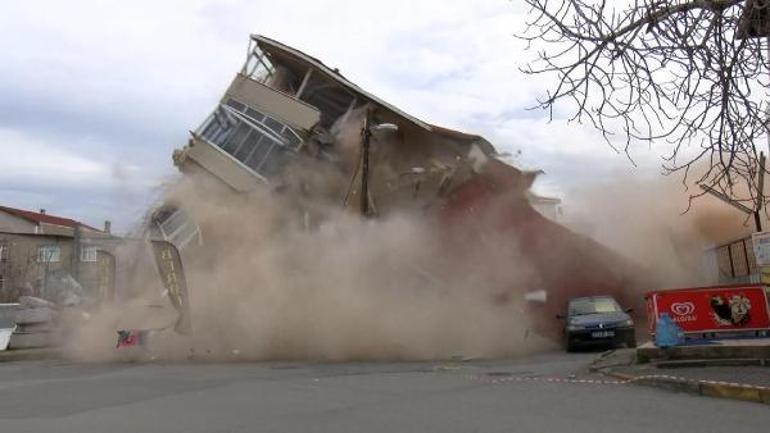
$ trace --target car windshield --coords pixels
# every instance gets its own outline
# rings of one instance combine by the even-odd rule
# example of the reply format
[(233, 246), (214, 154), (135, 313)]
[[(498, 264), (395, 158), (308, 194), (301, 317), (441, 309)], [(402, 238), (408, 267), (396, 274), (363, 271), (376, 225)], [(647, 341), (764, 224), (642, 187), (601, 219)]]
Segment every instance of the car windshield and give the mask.
[(599, 298), (583, 298), (572, 300), (569, 304), (568, 313), (570, 316), (591, 314), (617, 312), (622, 310), (614, 299), (607, 297), (601, 297)]

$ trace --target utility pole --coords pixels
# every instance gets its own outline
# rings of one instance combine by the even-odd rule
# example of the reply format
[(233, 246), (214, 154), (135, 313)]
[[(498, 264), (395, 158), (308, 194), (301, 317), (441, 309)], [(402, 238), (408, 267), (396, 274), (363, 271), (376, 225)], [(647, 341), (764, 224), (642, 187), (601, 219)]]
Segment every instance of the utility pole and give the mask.
[[(764, 199), (764, 184), (765, 162), (765, 156), (764, 152), (760, 152), (760, 155), (758, 171), (757, 197), (757, 201), (755, 207), (754, 214), (755, 224), (757, 232), (761, 232), (762, 228), (760, 214)], [(770, 142), (770, 135), (767, 136)]]
[(371, 133), (369, 126), (370, 120), (370, 110), (367, 108), (362, 133), (362, 161), (361, 184), (360, 209), (362, 216), (367, 217), (369, 216), (368, 186), (369, 164), (370, 143)]
[(76, 281), (80, 282), (80, 260), (82, 241), (81, 237), (82, 235), (80, 224), (76, 223), (73, 229), (72, 255), (71, 258), (71, 272), (73, 277)]

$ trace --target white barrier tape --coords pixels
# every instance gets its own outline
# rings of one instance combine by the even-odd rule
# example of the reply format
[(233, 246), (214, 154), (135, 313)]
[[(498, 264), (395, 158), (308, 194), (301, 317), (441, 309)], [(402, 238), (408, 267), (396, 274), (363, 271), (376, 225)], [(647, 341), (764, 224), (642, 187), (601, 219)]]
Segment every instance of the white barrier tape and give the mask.
[(491, 384), (534, 382), (577, 384), (598, 385), (627, 385), (647, 380), (658, 380), (684, 383), (691, 382), (702, 384), (706, 384), (737, 387), (752, 389), (770, 390), (770, 387), (759, 386), (741, 383), (718, 381), (689, 379), (682, 377), (667, 375), (647, 375), (639, 376), (626, 380), (580, 379), (576, 378), (532, 376), (518, 376), (496, 377), (476, 375), (463, 375), (466, 378)]
[(662, 380), (682, 382), (694, 382), (700, 384), (705, 384), (738, 387), (750, 389), (770, 390), (770, 387), (733, 382), (707, 380), (691, 379), (677, 376), (665, 375), (643, 375), (628, 380), (628, 383), (645, 380)]
[(610, 380), (588, 379), (567, 378), (559, 377), (525, 376), (495, 377), (472, 375), (466, 375), (463, 377), (491, 384), (498, 384), (516, 382), (536, 382), (555, 383), (578, 384), (603, 385), (623, 385), (629, 383), (626, 381)]

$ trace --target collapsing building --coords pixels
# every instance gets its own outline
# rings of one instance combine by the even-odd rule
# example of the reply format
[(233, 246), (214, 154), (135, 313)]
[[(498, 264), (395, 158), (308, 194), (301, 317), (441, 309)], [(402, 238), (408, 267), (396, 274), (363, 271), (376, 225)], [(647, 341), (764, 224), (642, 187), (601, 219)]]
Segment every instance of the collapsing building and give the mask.
[[(279, 188), (291, 186), (289, 165), (301, 165), (311, 159), (337, 166), (341, 175), (353, 168), (359, 184), (362, 178), (371, 179), (367, 191), (371, 213), (380, 215), (396, 209), (412, 208), (429, 205), (464, 180), (487, 159), (495, 156), (495, 148), (483, 137), (458, 132), (423, 122), (363, 90), (316, 59), (287, 46), (262, 36), (252, 36), (247, 61), (226, 91), (219, 104), (192, 136), (187, 147), (175, 153), (174, 162), (184, 172), (205, 170), (241, 193), (264, 187)], [(362, 140), (357, 136), (365, 117), (368, 123), (367, 132), (385, 137), (362, 156), (359, 147)], [(360, 203), (359, 188), (350, 188), (345, 193), (348, 203)], [(535, 176), (510, 168), (528, 184)], [(370, 167), (358, 167), (361, 157), (372, 160)], [(353, 131), (352, 137), (344, 137), (348, 131)]]
[[(524, 292), (543, 290), (548, 294), (545, 306), (535, 310), (544, 330), (559, 328), (553, 316), (561, 311), (568, 296), (607, 293), (623, 296), (635, 282), (636, 270), (617, 255), (593, 241), (577, 235), (545, 217), (532, 207), (529, 189), (538, 173), (520, 170), (499, 160), (494, 146), (481, 136), (463, 133), (424, 122), (369, 93), (317, 59), (265, 36), (251, 35), (247, 59), (213, 111), (192, 134), (187, 146), (174, 152), (174, 163), (182, 172), (215, 180), (240, 194), (265, 189), (282, 196), (299, 197), (296, 216), (308, 230), (322, 217), (309, 202), (344, 207), (368, 217), (382, 217), (396, 213), (409, 213), (439, 223), (441, 238), (452, 252), (448, 260), (467, 261), (488, 245), (483, 240), (490, 235), (515, 245), (535, 276), (496, 299), (498, 303)], [(167, 204), (152, 217), (157, 234), (183, 249), (196, 240), (205, 242), (206, 234), (176, 204)], [(507, 272), (504, 265), (484, 272)], [(558, 203), (540, 198), (538, 205)]]

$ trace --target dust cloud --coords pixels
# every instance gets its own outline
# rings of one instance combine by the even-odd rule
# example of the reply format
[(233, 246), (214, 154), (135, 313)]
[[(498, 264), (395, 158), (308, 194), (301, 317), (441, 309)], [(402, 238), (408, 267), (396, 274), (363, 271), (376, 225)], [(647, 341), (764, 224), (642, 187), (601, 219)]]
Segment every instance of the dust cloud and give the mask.
[(620, 175), (613, 178), (612, 182), (577, 191), (566, 200), (565, 225), (598, 241), (641, 266), (650, 276), (652, 286), (644, 290), (679, 287), (689, 287), (713, 284), (713, 270), (707, 260), (709, 250), (718, 245), (750, 235), (753, 230), (753, 220), (749, 220), (745, 214), (711, 196), (707, 195), (694, 199), (690, 205), (688, 197), (701, 191), (691, 187), (687, 190), (677, 176), (632, 179)]
[[(356, 166), (364, 111), (358, 110), (335, 127), (336, 138), (309, 151), (311, 155), (329, 150), (340, 158), (336, 166), (308, 157), (285, 168), (283, 187), (238, 194), (204, 172), (189, 172), (168, 187), (163, 202), (183, 208), (200, 227), (203, 241), (189, 245), (181, 251), (189, 288), (193, 336), (181, 336), (172, 329), (178, 314), (162, 294), (164, 290), (146, 241), (126, 246), (119, 261), (132, 263), (120, 302), (88, 308), (69, 317), (64, 350), (72, 359), (99, 361), (127, 359), (202, 360), (417, 360), (509, 357), (553, 347), (560, 326), (553, 318), (570, 296), (610, 293), (642, 313), (643, 292), (668, 287), (712, 284), (704, 265), (705, 250), (751, 231), (743, 215), (713, 198), (701, 197), (685, 215), (688, 194), (674, 177), (622, 180), (573, 193), (564, 201), (566, 212), (561, 224), (598, 242), (589, 241), (541, 218), (525, 204), (524, 191), (500, 193), (495, 204), (476, 216), (478, 227), (461, 227), (458, 234), (471, 233), (470, 238), (452, 239), (442, 221), (419, 206), (390, 206), (375, 219), (362, 218), (357, 209)], [(388, 179), (414, 165), (394, 143), (380, 142), (373, 156), (374, 179)], [(151, 330), (145, 349), (115, 350), (116, 331), (123, 329)], [(540, 306), (526, 305), (523, 294), (542, 289), (549, 293), (547, 302)], [(643, 323), (643, 314), (637, 313), (637, 323)]]
[[(80, 361), (104, 361), (124, 359), (207, 360), (413, 360), (485, 358), (513, 356), (538, 350), (551, 344), (529, 332), (522, 299), (498, 300), (508, 287), (524, 285), (529, 270), (512, 267), (517, 253), (511, 244), (484, 249), (495, 253), (462, 265), (449, 258), (440, 234), (422, 218), (403, 213), (376, 219), (362, 219), (357, 213), (315, 200), (303, 201), (301, 194), (262, 191), (245, 194), (233, 193), (213, 181), (197, 176), (187, 176), (168, 190), (167, 201), (180, 204), (201, 225), (203, 244), (188, 246), (182, 253), (189, 287), (193, 336), (180, 336), (171, 329), (177, 313), (161, 295), (160, 280), (151, 262), (138, 264), (131, 287), (134, 292), (131, 301), (101, 307), (75, 316), (64, 352)], [(150, 334), (146, 350), (115, 349), (117, 329), (163, 329)], [(145, 258), (152, 254), (140, 248), (132, 253)], [(297, 208), (310, 209), (305, 216), (297, 214)]]
[[(189, 286), (193, 336), (181, 336), (171, 329), (178, 315), (166, 298), (150, 252), (143, 242), (126, 249), (125, 254), (134, 263), (128, 288), (130, 298), (71, 316), (64, 351), (73, 359), (94, 361), (159, 359), (236, 361), (253, 360), (421, 360), (511, 357), (555, 346), (553, 316), (568, 297), (591, 293), (596, 284), (642, 312), (643, 292), (664, 288), (712, 284), (703, 255), (709, 248), (752, 232), (745, 215), (710, 197), (700, 198), (686, 214), (688, 193), (675, 178), (627, 180), (576, 192), (566, 199), (563, 225), (600, 243), (584, 244), (562, 232), (543, 232), (547, 243), (562, 243), (558, 250), (516, 244), (517, 237), (487, 232), (479, 239), (459, 246), (451, 241), (434, 218), (403, 210), (371, 219), (361, 218), (354, 206), (342, 207), (339, 199), (351, 185), (350, 177), (327, 171), (327, 165), (289, 167), (287, 174), (299, 188), (236, 194), (211, 177), (189, 173), (169, 187), (164, 201), (183, 207), (200, 226), (203, 242), (185, 247), (182, 255)], [(117, 329), (151, 329), (146, 348), (115, 349)], [(524, 293), (545, 287), (555, 298), (540, 308), (524, 303)], [(625, 261), (633, 263), (630, 279), (612, 273)], [(546, 257), (550, 266), (535, 268), (531, 255)], [(602, 253), (601, 243), (618, 255)], [(637, 313), (638, 324), (645, 319)]]

